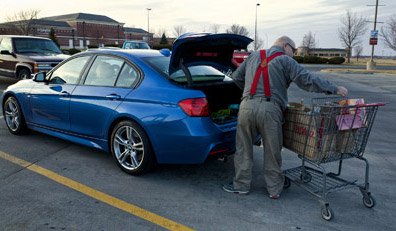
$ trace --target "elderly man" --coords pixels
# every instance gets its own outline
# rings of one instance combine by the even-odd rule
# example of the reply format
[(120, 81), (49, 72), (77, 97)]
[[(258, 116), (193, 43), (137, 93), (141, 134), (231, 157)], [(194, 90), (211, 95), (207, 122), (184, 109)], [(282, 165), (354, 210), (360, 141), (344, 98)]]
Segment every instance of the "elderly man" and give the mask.
[(292, 82), (296, 83), (298, 87), (307, 91), (346, 96), (348, 92), (346, 88), (341, 86), (337, 86), (329, 81), (318, 76), (308, 71), (293, 59), (293, 55), (296, 51), (295, 44), (289, 37), (284, 36), (277, 39), (273, 45), (269, 50), (256, 51), (251, 54), (232, 75), (235, 82), (243, 91), (243, 95), (238, 116), (238, 121), (236, 139), (236, 151), (234, 159), (235, 173), (233, 181), (229, 184), (223, 186), (223, 191), (240, 194), (245, 194), (249, 193), (252, 177), (253, 155), (253, 143), (256, 136), (259, 132), (262, 138), (264, 150), (264, 177), (266, 185), (270, 198), (274, 199), (278, 199), (283, 188), (284, 178), (281, 168), (282, 160), (281, 156), (282, 142), (282, 130), (283, 112), (286, 108), (288, 100), (287, 94), (287, 90)]

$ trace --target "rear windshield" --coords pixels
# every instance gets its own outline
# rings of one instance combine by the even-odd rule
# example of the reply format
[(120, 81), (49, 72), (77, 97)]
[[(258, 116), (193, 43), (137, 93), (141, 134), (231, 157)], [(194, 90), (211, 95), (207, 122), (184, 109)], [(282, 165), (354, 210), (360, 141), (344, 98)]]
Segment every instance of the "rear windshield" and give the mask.
[(149, 45), (147, 43), (137, 42), (125, 42), (124, 47), (126, 49), (150, 49)]
[(14, 38), (13, 40), (15, 48), (15, 52), (18, 53), (35, 53), (48, 54), (46, 53), (55, 54), (59, 54), (63, 53), (61, 51), (52, 40), (41, 39), (27, 38)]
[[(191, 74), (193, 82), (204, 81), (229, 81), (232, 79), (226, 75), (213, 67), (204, 65), (199, 65), (195, 66), (187, 67)], [(185, 73), (180, 69), (173, 73), (169, 77), (169, 69), (170, 57), (164, 57), (148, 57), (144, 60), (151, 66), (162, 74), (177, 82), (183, 83), (188, 81)]]

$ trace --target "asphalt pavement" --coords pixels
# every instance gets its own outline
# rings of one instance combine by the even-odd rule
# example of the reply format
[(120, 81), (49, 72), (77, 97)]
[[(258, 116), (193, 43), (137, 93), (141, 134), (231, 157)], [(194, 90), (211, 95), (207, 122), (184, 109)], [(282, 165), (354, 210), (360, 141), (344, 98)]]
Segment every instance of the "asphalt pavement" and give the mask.
[[(368, 159), (370, 166), (370, 190), (376, 201), (376, 207), (369, 209), (363, 205), (361, 192), (356, 187), (328, 194), (330, 205), (334, 212), (334, 220), (326, 221), (321, 218), (320, 205), (317, 199), (293, 183), (290, 188), (284, 190), (279, 200), (271, 200), (265, 189), (262, 167), (262, 148), (254, 147), (254, 177), (250, 194), (243, 196), (226, 193), (221, 189), (221, 185), (230, 181), (233, 175), (233, 160), (232, 156), (225, 162), (218, 160), (212, 160), (200, 165), (160, 165), (151, 173), (138, 177), (130, 176), (120, 171), (113, 161), (111, 155), (94, 149), (88, 148), (35, 132), (22, 136), (13, 136), (8, 131), (2, 118), (0, 122), (0, 230), (161, 230), (165, 229), (184, 230), (192, 229), (201, 230), (396, 230), (396, 222), (394, 218), (396, 203), (396, 163), (394, 138), (396, 134), (396, 76), (380, 74), (337, 74), (319, 73), (320, 75), (348, 88), (351, 98), (362, 97), (368, 102), (383, 102), (388, 103), (379, 110), (364, 155)], [(350, 159), (343, 162), (342, 177), (364, 181), (364, 163), (356, 159)], [(324, 95), (305, 92), (292, 85), (289, 91), (289, 101), (308, 103), (312, 97), (320, 97)], [(301, 161), (296, 154), (284, 149), (283, 154), (283, 168), (286, 169), (301, 165)], [(13, 80), (0, 78), (0, 94)], [(334, 162), (324, 166), (329, 169), (338, 168)], [(125, 201), (124, 207), (116, 206)], [(316, 66), (310, 69), (316, 70), (321, 69)], [(165, 226), (166, 222), (176, 226)]]

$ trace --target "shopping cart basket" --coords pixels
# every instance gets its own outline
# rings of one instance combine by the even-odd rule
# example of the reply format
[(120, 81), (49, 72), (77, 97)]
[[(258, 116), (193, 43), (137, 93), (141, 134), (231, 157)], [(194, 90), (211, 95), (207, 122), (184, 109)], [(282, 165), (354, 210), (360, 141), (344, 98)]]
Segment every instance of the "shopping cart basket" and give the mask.
[[(369, 163), (363, 156), (367, 142), (378, 108), (385, 105), (381, 103), (361, 103), (357, 105), (352, 105), (340, 106), (340, 100), (348, 100), (339, 97), (313, 98), (310, 108), (287, 109), (284, 115), (285, 121), (283, 128), (284, 147), (298, 154), (302, 161), (301, 166), (285, 170), (285, 183), (284, 188), (288, 188), (291, 181), (320, 199), (321, 207), (321, 214), (323, 219), (330, 220), (334, 217), (334, 213), (330, 207), (326, 196), (331, 192), (337, 191), (351, 187), (358, 187), (363, 195), (363, 203), (366, 207), (371, 208), (375, 206), (375, 201), (369, 190)], [(343, 159), (353, 158), (361, 160), (365, 162), (365, 172), (364, 183), (358, 183), (358, 180), (348, 180), (341, 177)], [(324, 163), (338, 161), (338, 168), (337, 172), (326, 171)]]

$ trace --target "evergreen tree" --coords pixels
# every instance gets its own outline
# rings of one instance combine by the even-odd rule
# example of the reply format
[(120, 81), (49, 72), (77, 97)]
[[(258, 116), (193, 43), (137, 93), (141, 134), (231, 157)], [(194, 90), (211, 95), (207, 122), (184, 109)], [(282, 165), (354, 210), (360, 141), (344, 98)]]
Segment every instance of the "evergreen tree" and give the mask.
[(55, 31), (52, 27), (49, 33), (49, 37), (54, 43), (55, 41), (55, 43), (59, 48), (60, 46), (58, 40), (56, 36)]
[(165, 35), (165, 33), (163, 33), (160, 41), (160, 44), (168, 44), (168, 41)]

